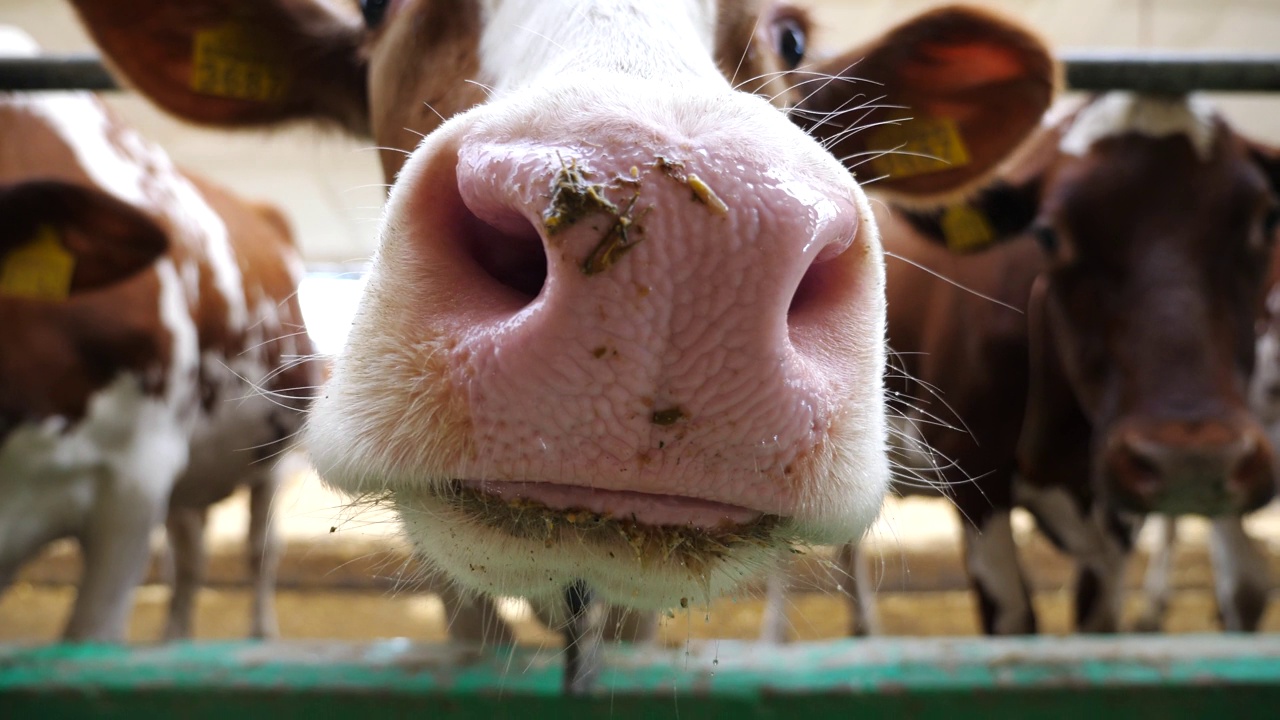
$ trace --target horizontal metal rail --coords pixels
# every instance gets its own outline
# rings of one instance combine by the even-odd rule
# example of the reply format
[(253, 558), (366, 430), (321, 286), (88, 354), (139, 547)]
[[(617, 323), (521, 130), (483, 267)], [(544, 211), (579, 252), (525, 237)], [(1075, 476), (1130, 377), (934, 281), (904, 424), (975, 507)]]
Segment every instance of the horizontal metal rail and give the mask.
[(1280, 704), (1280, 636), (1151, 636), (849, 640), (778, 647), (731, 641), (697, 642), (673, 651), (611, 646), (596, 688), (580, 697), (561, 694), (562, 651), (555, 648), (481, 648), (451, 645), (415, 645), (403, 640), (364, 644), (326, 642), (202, 643), (130, 648), (100, 646), (0, 647), (0, 716), (15, 718), (150, 718), (273, 720), (282, 717), (365, 718), (370, 717), (624, 719), (661, 717), (826, 718), (946, 717), (950, 720), (1017, 718), (1191, 718), (1275, 718)]
[(1280, 54), (1228, 54), (1224, 53), (1079, 51), (1062, 55), (1068, 88), (1082, 91), (1131, 90), (1152, 93), (1179, 94), (1194, 91), (1239, 92), (1280, 92)]
[[(1160, 93), (1181, 93), (1197, 90), (1223, 92), (1280, 92), (1280, 54), (1245, 54), (1181, 52), (1116, 51), (1071, 51), (1060, 55), (1065, 67), (1067, 84), (1070, 89), (1089, 91), (1120, 89)], [(121, 89), (96, 57), (88, 54), (29, 58), (0, 58), (0, 90), (111, 90)]]
[(93, 55), (64, 55), (15, 58), (0, 58), (0, 91), (73, 90), (117, 90), (121, 88), (98, 57)]

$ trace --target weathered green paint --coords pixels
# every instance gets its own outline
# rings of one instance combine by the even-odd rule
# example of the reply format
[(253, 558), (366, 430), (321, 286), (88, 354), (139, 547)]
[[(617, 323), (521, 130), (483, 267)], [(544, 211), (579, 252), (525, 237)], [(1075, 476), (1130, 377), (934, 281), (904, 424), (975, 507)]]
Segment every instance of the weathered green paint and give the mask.
[(364, 644), (311, 642), (186, 644), (156, 647), (64, 646), (0, 649), (0, 718), (122, 718), (165, 717), (228, 720), (395, 717), (632, 718), (676, 717), (789, 718), (891, 718), (944, 716), (950, 719), (1015, 717), (1108, 718), (1280, 718), (1280, 636), (1204, 636), (1165, 637), (852, 640), (778, 647), (726, 641), (697, 643), (678, 651), (611, 647), (597, 692), (581, 698), (562, 697), (560, 650), (413, 645), (401, 640)]

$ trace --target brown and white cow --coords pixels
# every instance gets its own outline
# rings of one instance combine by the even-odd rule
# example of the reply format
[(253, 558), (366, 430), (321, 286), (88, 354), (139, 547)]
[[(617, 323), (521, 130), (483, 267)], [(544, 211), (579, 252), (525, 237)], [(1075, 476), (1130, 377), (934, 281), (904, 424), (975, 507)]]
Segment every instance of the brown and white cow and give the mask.
[[(915, 464), (934, 468), (964, 518), (965, 557), (987, 633), (1033, 633), (1036, 622), (1013, 542), (1009, 511), (1020, 504), (1032, 512), (1043, 532), (1080, 562), (1076, 625), (1084, 631), (1113, 631), (1118, 627), (1122, 578), (1135, 524), (1147, 513), (1198, 514), (1215, 518), (1212, 538), (1223, 622), (1228, 629), (1255, 629), (1266, 601), (1265, 563), (1240, 529), (1239, 516), (1266, 504), (1274, 492), (1272, 446), (1248, 403), (1255, 352), (1255, 323), (1275, 239), (1280, 168), (1275, 152), (1244, 139), (1198, 97), (1153, 97), (1115, 91), (1045, 121), (1047, 126), (1001, 184), (941, 212), (886, 210), (880, 220), (888, 261), (889, 340), (905, 379), (892, 384), (903, 446), (934, 453)], [(938, 244), (974, 248), (996, 242), (1007, 243), (964, 258)]]
[(928, 14), (845, 56), (812, 63), (805, 55), (809, 21), (790, 5), (744, 0), (463, 0), (366, 0), (360, 9), (303, 0), (164, 2), (156, 0), (86, 0), (76, 5), (99, 45), (137, 88), (177, 115), (209, 124), (248, 125), (318, 117), (375, 138), (391, 190), (376, 258), (353, 332), (308, 426), (310, 452), (326, 481), (351, 493), (389, 495), (416, 545), (431, 565), (468, 590), (554, 600), (581, 580), (608, 601), (644, 609), (700, 602), (735, 589), (793, 543), (842, 542), (859, 536), (877, 512), (890, 474), (885, 450), (883, 265), (875, 220), (848, 170), (861, 162), (877, 131), (857, 126), (865, 108), (885, 95), (918, 116), (926, 153), (931, 140), (952, 149), (950, 168), (888, 181), (900, 195), (926, 201), (974, 184), (1035, 127), (1053, 92), (1055, 68), (1043, 45), (1028, 33), (980, 11), (949, 9)]
[[(84, 569), (75, 607), (64, 631), (67, 639), (122, 640), (134, 590), (150, 558), (149, 536), (168, 511), (178, 573), (168, 635), (189, 634), (193, 595), (203, 561), (199, 545), (204, 509), (243, 483), (254, 486), (257, 589), (254, 632), (269, 633), (275, 623), (270, 601), (273, 557), (265, 520), (273, 485), (270, 458), (301, 425), (304, 396), (315, 381), (310, 365), (293, 361), (312, 352), (293, 296), (302, 270), (296, 249), (275, 211), (250, 206), (223, 190), (177, 170), (164, 152), (115, 119), (97, 99), (86, 93), (0, 94), (0, 401), (0, 580), (9, 581), (18, 567), (53, 539), (75, 537), (83, 549)], [(33, 42), (8, 30), (0, 38), (8, 52), (35, 53)]]

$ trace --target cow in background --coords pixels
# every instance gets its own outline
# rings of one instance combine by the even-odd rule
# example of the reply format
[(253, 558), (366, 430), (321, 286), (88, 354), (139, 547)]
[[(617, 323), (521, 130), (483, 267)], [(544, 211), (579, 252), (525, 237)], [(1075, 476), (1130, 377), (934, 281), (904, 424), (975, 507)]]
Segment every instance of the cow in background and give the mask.
[[(1206, 515), (1214, 520), (1211, 542), (1222, 621), (1228, 630), (1255, 630), (1267, 603), (1267, 562), (1243, 532), (1239, 517), (1266, 504), (1275, 491), (1273, 446), (1250, 406), (1259, 307), (1273, 281), (1280, 164), (1276, 151), (1243, 138), (1202, 99), (1113, 92), (1052, 117), (999, 184), (940, 212), (885, 207), (879, 217), (888, 254), (889, 341), (902, 375), (889, 382), (905, 465), (937, 469), (927, 475), (956, 505), (963, 519), (965, 558), (986, 633), (1034, 633), (1037, 624), (1012, 537), (1010, 510), (1026, 507), (1052, 542), (1079, 562), (1075, 623), (1081, 631), (1115, 631), (1119, 628), (1123, 576), (1135, 529), (1147, 513)], [(902, 493), (920, 492), (919, 478), (904, 478)], [(868, 603), (867, 592), (850, 583), (850, 595)], [(855, 604), (855, 618), (869, 612)]]
[[(0, 346), (0, 585), (49, 541), (71, 536), (81, 543), (84, 570), (65, 636), (68, 640), (123, 640), (134, 590), (148, 564), (151, 532), (168, 514), (178, 573), (167, 635), (188, 635), (193, 597), (204, 561), (200, 544), (205, 507), (244, 483), (252, 486), (254, 511), (250, 563), (256, 581), (254, 634), (273, 632), (271, 600), (275, 555), (266, 517), (274, 487), (272, 459), (299, 428), (316, 377), (295, 294), (303, 266), (279, 213), (243, 202), (222, 189), (183, 172), (161, 150), (118, 121), (96, 98), (86, 93), (0, 94), (0, 325), (6, 338)], [(34, 43), (17, 31), (4, 30), (0, 42), (8, 53), (35, 54)]]
[(979, 182), (1035, 125), (1052, 97), (1057, 72), (1037, 38), (982, 11), (948, 8), (924, 15), (839, 58), (808, 57), (808, 18), (790, 5), (746, 0), (362, 2), (360, 15), (335, 3), (96, 0), (75, 3), (97, 43), (138, 89), (183, 118), (218, 125), (270, 124), (296, 118), (324, 119), (376, 140), (391, 189), (378, 252), (356, 324), (309, 424), (309, 447), (325, 481), (350, 493), (387, 495), (428, 564), (472, 592), (519, 595), (580, 608), (588, 590), (616, 604), (653, 609), (706, 602), (737, 589), (795, 543), (842, 542), (859, 536), (877, 512), (888, 479), (883, 396), (883, 265), (873, 216), (849, 172), (882, 137), (858, 121), (883, 93), (924, 115), (914, 141), (953, 148), (946, 168), (884, 183), (923, 205)]

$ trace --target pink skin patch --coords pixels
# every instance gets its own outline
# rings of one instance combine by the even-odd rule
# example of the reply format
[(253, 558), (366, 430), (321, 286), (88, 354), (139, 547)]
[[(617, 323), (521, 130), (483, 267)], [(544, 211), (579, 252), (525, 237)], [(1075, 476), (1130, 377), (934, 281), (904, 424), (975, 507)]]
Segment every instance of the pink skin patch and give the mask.
[[(849, 329), (866, 309), (865, 249), (854, 244), (859, 219), (849, 185), (817, 183), (788, 166), (762, 166), (750, 156), (712, 155), (683, 143), (643, 150), (471, 142), (458, 149), (456, 171), (437, 174), (404, 219), (408, 236), (421, 239), (415, 250), (423, 267), (448, 266), (429, 275), (442, 297), (467, 298), (437, 305), (428, 320), (451, 335), (449, 383), (465, 404), (478, 453), (450, 475), (496, 481), (543, 483), (615, 491), (642, 515), (681, 525), (719, 522), (726, 507), (791, 517), (810, 489), (801, 479), (845, 407), (870, 347), (842, 347), (851, 335), (877, 337)], [(550, 229), (556, 179), (575, 167), (616, 212), (592, 204)], [(608, 239), (620, 216), (628, 222), (626, 239)], [(611, 241), (627, 248), (592, 266)], [(631, 510), (599, 500), (598, 509), (623, 516)], [(459, 265), (461, 255), (471, 257), (469, 269)]]
[(462, 484), (506, 500), (526, 500), (536, 502), (555, 510), (581, 510), (647, 525), (691, 527), (708, 530), (743, 525), (761, 517), (762, 513), (733, 505), (670, 495), (657, 495), (628, 491), (613, 491), (546, 483), (476, 481), (467, 481)]

